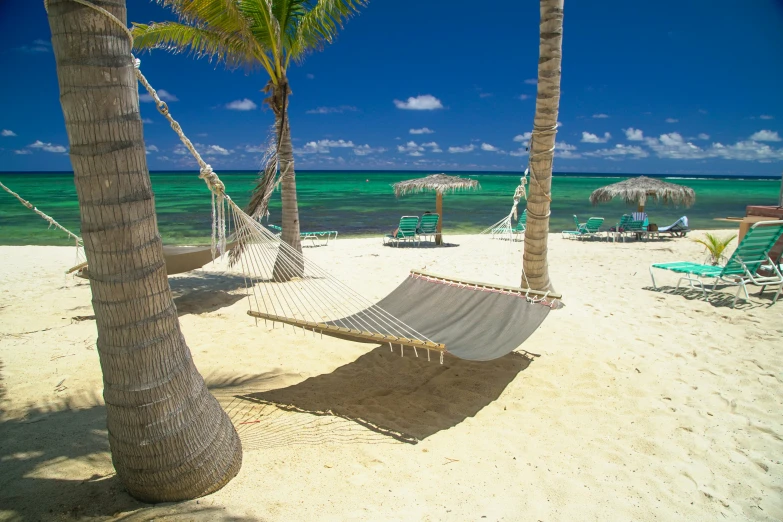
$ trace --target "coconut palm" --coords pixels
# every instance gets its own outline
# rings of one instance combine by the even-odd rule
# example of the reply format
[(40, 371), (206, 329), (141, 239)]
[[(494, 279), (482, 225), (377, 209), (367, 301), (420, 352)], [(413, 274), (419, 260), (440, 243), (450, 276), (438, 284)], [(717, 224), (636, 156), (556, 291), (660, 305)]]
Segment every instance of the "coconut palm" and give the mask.
[[(174, 501), (194, 498), (218, 490), (236, 475), (242, 463), (241, 443), (229, 418), (208, 390), (196, 368), (180, 328), (167, 277), (144, 147), (137, 86), (128, 35), (98, 12), (69, 0), (48, 0), (48, 13), (60, 90), (60, 98), (66, 126), (79, 203), (84, 251), (89, 265), (90, 283), (98, 336), (97, 345), (103, 375), (109, 444), (116, 473), (132, 496), (148, 502)], [(124, 22), (126, 18), (125, 0), (102, 0), (100, 5)]]
[(563, 16), (563, 8), (564, 0), (540, 0), (540, 38), (536, 108), (533, 133), (530, 145), (530, 173), (531, 179), (527, 204), (527, 226), (525, 237), (523, 269), (526, 277), (523, 277), (522, 285), (538, 290), (552, 290), (552, 285), (548, 273), (547, 254), (553, 161), (560, 92)]
[(720, 238), (717, 236), (710, 233), (705, 233), (705, 239), (694, 239), (694, 242), (698, 243), (704, 246), (708, 256), (705, 262), (715, 266), (725, 263), (727, 260), (724, 254), (728, 246), (737, 236), (736, 234), (725, 238)]
[[(301, 61), (309, 51), (319, 49), (332, 41), (345, 20), (369, 1), (367, 0), (159, 0), (161, 4), (171, 8), (180, 21), (133, 25), (134, 46), (143, 49), (162, 48), (178, 52), (189, 50), (198, 57), (207, 57), (221, 61), (229, 68), (264, 69), (270, 78), (263, 91), (270, 95), (265, 100), (274, 113), (276, 140), (247, 210), (248, 214), (258, 217), (265, 213), (279, 171), (282, 191), (282, 240), (301, 255), (300, 228), (296, 189), (293, 151), (288, 114), (288, 98), (291, 93), (287, 73), (292, 60)], [(282, 280), (301, 275), (301, 256), (279, 256), (274, 268), (275, 280)]]

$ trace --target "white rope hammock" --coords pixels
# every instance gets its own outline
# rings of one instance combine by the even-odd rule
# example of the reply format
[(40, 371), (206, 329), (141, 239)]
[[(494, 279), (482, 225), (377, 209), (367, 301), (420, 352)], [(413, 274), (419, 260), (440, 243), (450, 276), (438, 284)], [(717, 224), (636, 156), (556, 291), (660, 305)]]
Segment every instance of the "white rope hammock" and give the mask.
[[(365, 342), (388, 344), (391, 350), (398, 346), (402, 355), (407, 346), (417, 356), (420, 349), (437, 351), (444, 353), (446, 347), (359, 294), (314, 263), (305, 261), (302, 253), (282, 241), (278, 235), (265, 227), (255, 217), (246, 214), (226, 193), (224, 184), (210, 166), (202, 158), (140, 69), (140, 60), (133, 58), (135, 76), (155, 101), (157, 109), (167, 120), (200, 167), (199, 177), (204, 180), (212, 195), (212, 241), (213, 259), (226, 253), (227, 230), (232, 231), (228, 240), (239, 247), (234, 265), (239, 266), (252, 295), (248, 294), (250, 309), (247, 313), (257, 319), (297, 327), (304, 331)], [(519, 298), (528, 303), (539, 303), (554, 307), (558, 302), (547, 293), (512, 287), (464, 282), (425, 273), (414, 273), (412, 277), (432, 283)], [(85, 0), (71, 0), (103, 14), (124, 30), (133, 46), (132, 32), (110, 12)], [(513, 207), (509, 215), (498, 223), (510, 222), (525, 191), (523, 179), (515, 194)], [(265, 189), (265, 200), (270, 196), (275, 184), (271, 182)]]

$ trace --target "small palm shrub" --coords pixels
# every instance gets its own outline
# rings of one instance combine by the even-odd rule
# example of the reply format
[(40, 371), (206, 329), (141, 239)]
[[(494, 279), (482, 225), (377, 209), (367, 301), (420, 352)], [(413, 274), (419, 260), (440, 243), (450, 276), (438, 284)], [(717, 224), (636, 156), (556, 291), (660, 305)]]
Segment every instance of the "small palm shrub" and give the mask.
[(706, 233), (704, 239), (694, 239), (695, 242), (704, 246), (708, 256), (706, 262), (707, 263), (715, 266), (723, 264), (728, 260), (724, 254), (729, 244), (738, 236), (735, 234), (727, 238), (722, 238), (710, 233)]

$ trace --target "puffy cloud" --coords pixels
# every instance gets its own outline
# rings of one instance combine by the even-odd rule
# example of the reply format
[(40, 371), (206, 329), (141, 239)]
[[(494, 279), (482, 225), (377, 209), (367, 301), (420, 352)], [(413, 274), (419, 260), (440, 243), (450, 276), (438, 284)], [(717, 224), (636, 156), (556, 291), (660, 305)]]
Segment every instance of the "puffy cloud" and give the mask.
[(758, 117), (763, 120), (770, 120), (774, 119), (774, 117), (770, 115), (763, 114)]
[(433, 142), (424, 143), (420, 145), (413, 141), (409, 141), (404, 146), (400, 144), (397, 148), (398, 152), (407, 154), (411, 156), (422, 156), (427, 149), (431, 152), (438, 153), (442, 152), (437, 143)]
[(668, 123), (678, 123), (679, 121), (678, 119), (672, 118), (667, 118), (665, 121)]
[(781, 141), (781, 137), (779, 136), (778, 132), (774, 132), (769, 130), (761, 130), (750, 136), (750, 140), (757, 141), (761, 141), (776, 142)]
[[(713, 158), (747, 161), (760, 161), (765, 162), (779, 160), (783, 160), (783, 149), (775, 149), (764, 143), (759, 143), (759, 140), (740, 141), (732, 145), (724, 145), (720, 143), (714, 143), (708, 148), (704, 149), (686, 140), (679, 133), (662, 134), (659, 138), (645, 138), (646, 145), (655, 152), (658, 157), (670, 159), (676, 159), (695, 160)], [(770, 136), (761, 135), (765, 138)]]
[(245, 152), (252, 153), (265, 153), (266, 151), (266, 147), (262, 145), (255, 146), (251, 145), (249, 145), (245, 147)]
[(325, 139), (317, 141), (312, 141), (307, 143), (300, 149), (296, 149), (295, 152), (300, 154), (321, 153), (329, 153), (331, 148), (354, 148), (355, 146), (353, 142), (340, 139), (341, 140), (334, 140)]
[(336, 107), (319, 107), (306, 111), (307, 114), (328, 114), (350, 112), (354, 112), (358, 111), (357, 107), (353, 106), (344, 105)]
[(453, 146), (448, 148), (448, 152), (451, 153), (465, 153), (473, 151), (476, 147), (472, 144), (465, 146)]
[(538, 83), (538, 79), (536, 78), (531, 78), (533, 79), (528, 79), (524, 80), (525, 85), (526, 84), (533, 85), (537, 85)]
[(633, 145), (616, 144), (614, 148), (602, 149), (595, 151), (585, 153), (584, 156), (599, 157), (603, 157), (609, 159), (615, 159), (618, 157), (629, 157), (633, 159), (638, 159), (648, 157), (650, 154), (639, 146)]
[(245, 111), (255, 110), (258, 106), (253, 101), (247, 98), (240, 100), (236, 100), (226, 104), (226, 108), (230, 110)]
[(41, 149), (48, 152), (57, 153), (63, 153), (67, 151), (66, 147), (59, 145), (54, 145), (51, 143), (44, 143), (37, 139), (34, 143), (27, 147), (35, 149)]
[(22, 150), (15, 150), (14, 153), (20, 155), (26, 155), (31, 154), (31, 151), (24, 149), (20, 149)]
[(627, 128), (628, 129), (623, 129), (626, 135), (626, 139), (630, 141), (644, 141), (643, 131), (639, 129), (635, 129), (631, 127)]
[(142, 121), (143, 124), (149, 125), (154, 124), (154, 121), (152, 119), (148, 118), (143, 118)]
[(602, 113), (597, 113), (599, 114), (594, 114), (593, 113), (592, 118), (597, 119), (604, 119), (609, 118), (609, 115)]
[(409, 133), (415, 135), (427, 134), (431, 134), (436, 132), (426, 127), (422, 127), (424, 128), (417, 129), (413, 129), (413, 128), (409, 130)]
[(582, 136), (581, 142), (586, 143), (593, 143), (595, 144), (608, 142), (611, 138), (611, 134), (609, 132), (605, 132), (603, 137), (600, 137), (595, 134), (583, 131)]
[(710, 136), (708, 134), (704, 133), (700, 133), (697, 135), (697, 139), (702, 140), (709, 140), (710, 138)]
[(361, 145), (354, 148), (353, 151), (356, 155), (361, 156), (365, 156), (373, 154), (386, 152), (387, 149), (381, 147), (375, 148), (368, 146), (370, 145), (364, 144), (366, 145)]
[(519, 135), (515, 136), (513, 139), (514, 142), (520, 142), (526, 144), (527, 144), (532, 137), (532, 132), (526, 132), (526, 133)]
[(146, 150), (149, 152), (158, 152), (159, 150), (157, 146), (153, 144), (146, 146)]
[[(165, 90), (161, 89), (156, 91), (158, 96), (162, 101), (169, 102), (174, 102), (179, 101), (177, 97)], [(139, 96), (139, 100), (142, 102), (154, 102), (154, 100), (150, 94), (144, 93)]]
[(500, 149), (490, 144), (486, 143), (482, 143), (481, 148), (482, 151), (494, 152), (498, 152)]
[(783, 149), (775, 149), (764, 143), (760, 143), (756, 141), (741, 141), (733, 145), (724, 146), (720, 143), (713, 144), (709, 150), (710, 157), (720, 157), (718, 158), (746, 161), (757, 161), (764, 162), (779, 161), (783, 160)]
[(407, 101), (394, 100), (394, 103), (397, 108), (407, 110), (434, 110), (443, 108), (441, 101), (432, 95), (426, 94), (428, 95), (421, 95), (414, 97), (409, 97)]
[(204, 150), (204, 154), (223, 155), (228, 155), (232, 154), (232, 152), (218, 145), (210, 145)]
[(0, 136), (5, 137), (14, 137), (18, 135), (12, 131), (7, 129), (3, 129), (0, 133)]
[(568, 144), (564, 142), (556, 142), (555, 146), (555, 150), (564, 151), (571, 151), (576, 150), (576, 147), (572, 145)]

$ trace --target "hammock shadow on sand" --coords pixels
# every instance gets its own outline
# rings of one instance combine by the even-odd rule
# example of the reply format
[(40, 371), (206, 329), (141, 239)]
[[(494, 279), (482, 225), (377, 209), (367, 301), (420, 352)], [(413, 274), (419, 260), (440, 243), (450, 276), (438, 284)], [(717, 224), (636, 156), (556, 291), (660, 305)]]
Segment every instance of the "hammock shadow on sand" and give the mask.
[[(767, 290), (768, 291), (760, 296), (758, 292), (750, 294), (752, 301), (746, 301), (743, 294), (734, 306), (734, 294), (721, 292), (708, 292), (706, 300), (700, 289), (692, 288), (686, 286), (682, 286), (678, 288), (674, 286), (659, 286), (657, 289), (652, 286), (647, 286), (642, 290), (679, 296), (689, 300), (695, 300), (704, 301), (717, 308), (732, 308), (740, 310), (750, 310), (770, 306), (772, 305), (772, 298), (776, 292)], [(721, 290), (727, 288), (737, 288), (726, 285), (722, 285), (718, 284), (717, 290)], [(759, 300), (769, 301), (767, 303), (759, 302)]]
[(265, 405), (272, 405), (283, 410), (321, 416), (335, 416), (352, 421), (370, 430), (406, 443), (414, 444), (440, 431), (454, 427), (467, 418), (475, 416), (483, 408), (497, 399), (513, 379), (530, 365), (534, 355), (513, 352), (495, 360), (482, 362), (470, 361), (447, 356), (441, 366), (435, 357), (428, 363), (425, 350), (420, 350), (418, 359), (408, 350), (402, 358), (399, 349), (393, 352), (386, 346), (381, 346), (330, 373), (310, 378), (296, 385), (274, 390), (236, 395), (234, 399)]
[[(247, 297), (245, 284), (246, 279), (239, 275), (227, 273), (211, 272), (190, 272), (185, 275), (170, 277), (169, 282), (176, 307), (180, 316), (188, 314), (199, 314), (217, 311), (222, 308), (230, 306)], [(240, 289), (243, 293), (237, 293)]]

